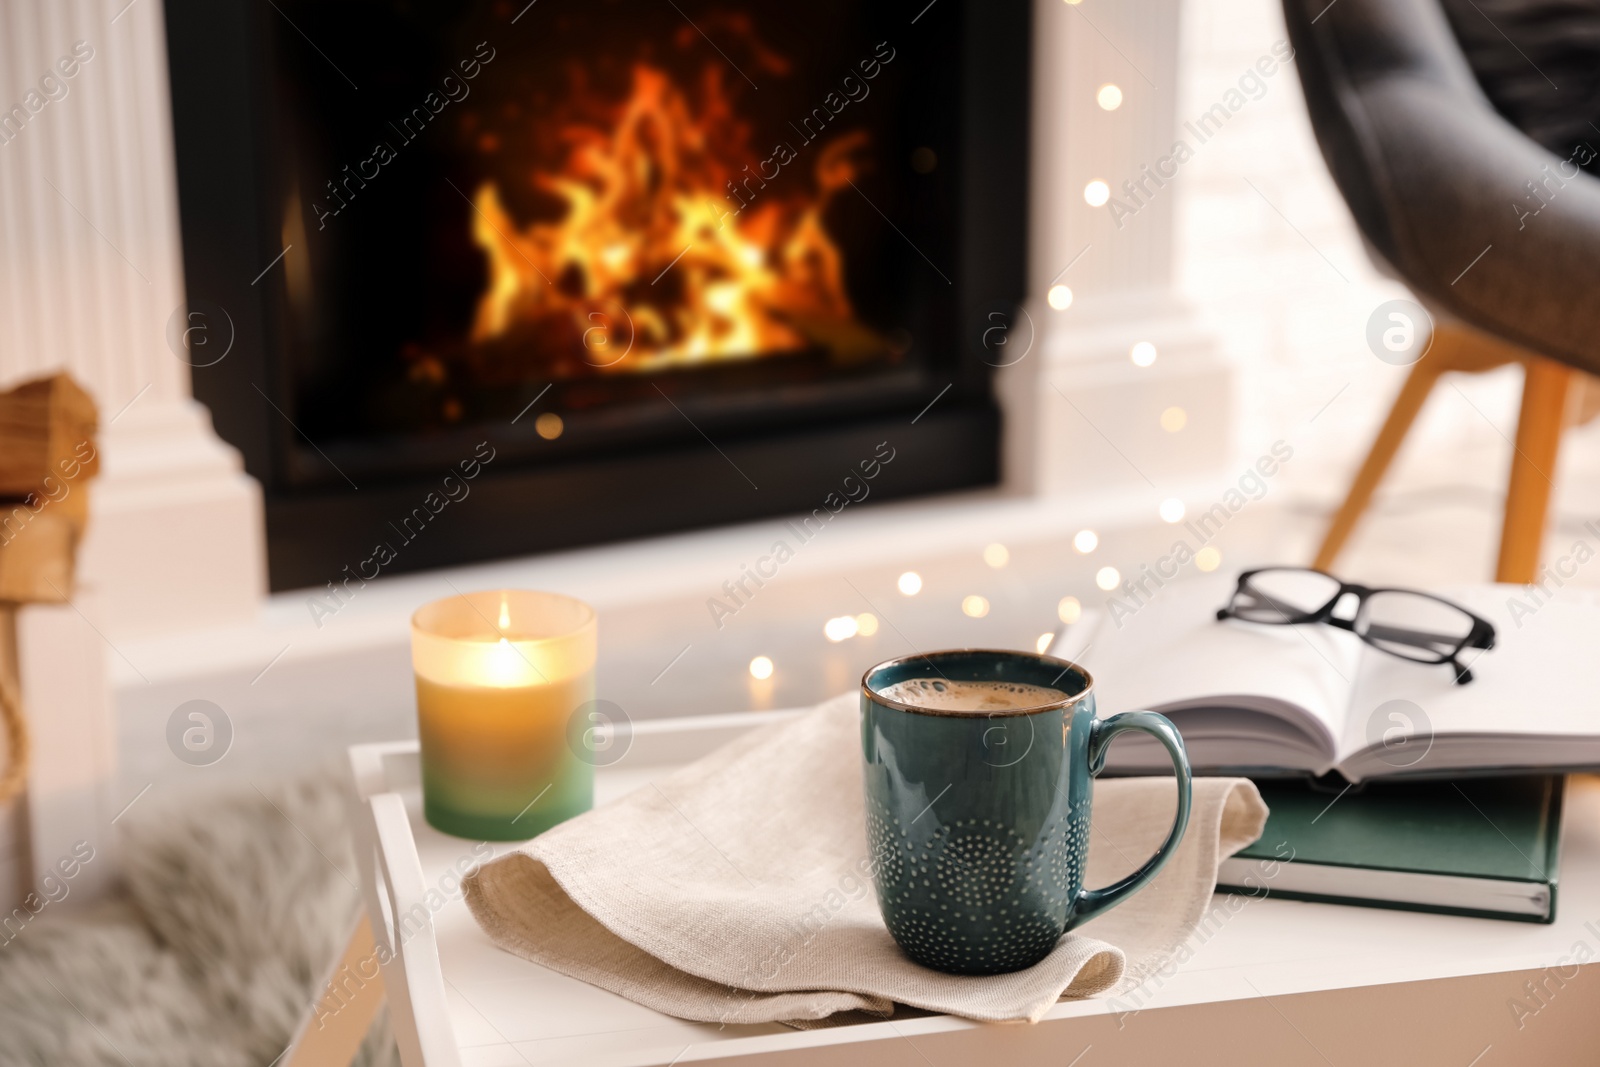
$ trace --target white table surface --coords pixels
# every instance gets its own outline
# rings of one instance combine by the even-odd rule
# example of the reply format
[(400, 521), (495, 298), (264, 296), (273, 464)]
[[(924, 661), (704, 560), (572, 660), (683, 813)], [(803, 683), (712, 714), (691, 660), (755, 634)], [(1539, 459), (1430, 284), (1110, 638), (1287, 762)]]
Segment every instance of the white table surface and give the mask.
[[(1438, 1050), (1440, 1063), (1531, 1062), (1512, 1050), (1548, 1056), (1585, 1034), (1600, 1042), (1599, 975), (1589, 968), (1568, 968), (1579, 945), (1600, 959), (1600, 778), (1573, 778), (1567, 798), (1556, 922), (1549, 925), (1251, 898), (1212, 933), (1191, 937), (1192, 957), (1146, 983), (1134, 1014), (1122, 1015), (1106, 1000), (1061, 1002), (1038, 1027), (982, 1025), (948, 1017), (917, 1015), (820, 1031), (796, 1031), (780, 1025), (721, 1026), (677, 1020), (501, 951), (479, 929), (457, 891), (432, 917), (447, 1013), (462, 1067), (513, 1067), (530, 1064), (584, 1067), (642, 1067), (711, 1059), (795, 1063), (945, 1064), (1004, 1047), (1007, 1060), (1066, 1065), (1082, 1052), (1084, 1065), (1134, 1061), (1203, 1030), (1219, 1050), (1233, 1037), (1275, 1062), (1347, 1063), (1352, 1049), (1416, 1039), (1404, 1062), (1422, 1062), (1415, 1049)], [(413, 743), (352, 748), (352, 762), (384, 765), (383, 782), (404, 802), (425, 887), (450, 887), (449, 869), (483, 846), (440, 833), (423, 822)], [(671, 770), (699, 744), (668, 736), (673, 724), (647, 724), (654, 737), (637, 738), (629, 758), (597, 774), (597, 804), (615, 799)], [(1532, 971), (1558, 966), (1559, 984), (1545, 978), (1547, 1007), (1519, 1020), (1506, 1004)], [(1435, 992), (1464, 1017), (1439, 1019), (1440, 1009), (1414, 1015)], [(765, 721), (779, 712), (716, 718), (724, 724)], [(1185, 1062), (1210, 1062), (1201, 1047), (1190, 1041)], [(703, 733), (708, 743), (731, 736), (726, 725)], [(1389, 1005), (1388, 1018), (1373, 1018), (1365, 1002)], [(1450, 984), (1451, 980), (1493, 975), (1498, 981)], [(1212, 1005), (1204, 1016), (1182, 1009)], [(1236, 1054), (1213, 1062), (1240, 1063)]]

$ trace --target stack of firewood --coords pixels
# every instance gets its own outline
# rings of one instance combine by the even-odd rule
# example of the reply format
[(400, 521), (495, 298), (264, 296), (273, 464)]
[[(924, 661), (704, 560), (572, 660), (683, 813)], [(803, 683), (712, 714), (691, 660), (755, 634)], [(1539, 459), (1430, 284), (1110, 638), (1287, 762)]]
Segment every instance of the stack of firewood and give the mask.
[(15, 610), (22, 603), (67, 601), (72, 597), (75, 552), (88, 518), (88, 483), (100, 470), (96, 444), (97, 414), (93, 401), (69, 376), (62, 374), (25, 383), (0, 395), (0, 714), (6, 739), (5, 756), (0, 773), (0, 805), (19, 792), (25, 779), (28, 747), (25, 723), (21, 711), (15, 652)]

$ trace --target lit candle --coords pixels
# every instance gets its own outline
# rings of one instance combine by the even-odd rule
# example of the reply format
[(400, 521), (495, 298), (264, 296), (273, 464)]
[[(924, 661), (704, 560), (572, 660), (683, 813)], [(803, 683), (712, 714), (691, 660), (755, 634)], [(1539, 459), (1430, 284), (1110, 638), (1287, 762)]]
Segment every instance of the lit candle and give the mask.
[(434, 828), (460, 836), (484, 840), (524, 840), (592, 807), (593, 764), (583, 758), (581, 709), (593, 700), (596, 628), (594, 611), (581, 601), (551, 593), (499, 590), (446, 598), (423, 606), (412, 618), (412, 654), (416, 679), (425, 817)]

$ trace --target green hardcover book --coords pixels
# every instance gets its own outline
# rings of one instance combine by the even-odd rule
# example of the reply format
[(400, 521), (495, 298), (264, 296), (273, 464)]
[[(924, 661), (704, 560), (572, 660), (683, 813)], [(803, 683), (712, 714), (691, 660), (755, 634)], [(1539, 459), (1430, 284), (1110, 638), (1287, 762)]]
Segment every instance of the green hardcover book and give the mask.
[(1450, 781), (1372, 781), (1340, 791), (1304, 780), (1264, 780), (1256, 783), (1271, 812), (1260, 840), (1219, 865), (1218, 890), (1285, 898), (1548, 923), (1554, 920), (1564, 775), (1530, 775)]

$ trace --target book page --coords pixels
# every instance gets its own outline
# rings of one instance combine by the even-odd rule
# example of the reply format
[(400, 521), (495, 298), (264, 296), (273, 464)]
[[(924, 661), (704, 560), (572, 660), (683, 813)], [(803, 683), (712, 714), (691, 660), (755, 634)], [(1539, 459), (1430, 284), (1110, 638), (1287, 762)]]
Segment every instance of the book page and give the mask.
[(1220, 574), (1171, 582), (1140, 606), (1124, 595), (1109, 597), (1098, 624), (1088, 633), (1068, 631), (1052, 652), (1081, 663), (1095, 678), (1098, 714), (1103, 717), (1126, 710), (1236, 706), (1295, 720), (1331, 759), (1338, 738), (1344, 735), (1344, 718), (1361, 656), (1362, 643), (1353, 634), (1323, 625), (1275, 626), (1216, 620), (1216, 609), (1228, 604), (1237, 576)]
[[(1600, 600), (1593, 591), (1553, 588), (1550, 596), (1516, 585), (1485, 585), (1447, 589), (1438, 593), (1494, 623), (1497, 647), (1489, 651), (1467, 650), (1463, 657), (1475, 679), (1466, 685), (1455, 685), (1450, 667), (1409, 662), (1371, 648), (1365, 649), (1340, 746), (1339, 759), (1382, 744), (1387, 729), (1415, 729), (1438, 741), (1435, 752), (1453, 735), (1481, 734), (1513, 739), (1578, 737), (1600, 740), (1600, 677), (1593, 665), (1600, 638)], [(1560, 764), (1565, 757), (1555, 744), (1541, 762)], [(1409, 727), (1401, 719), (1415, 720)]]

